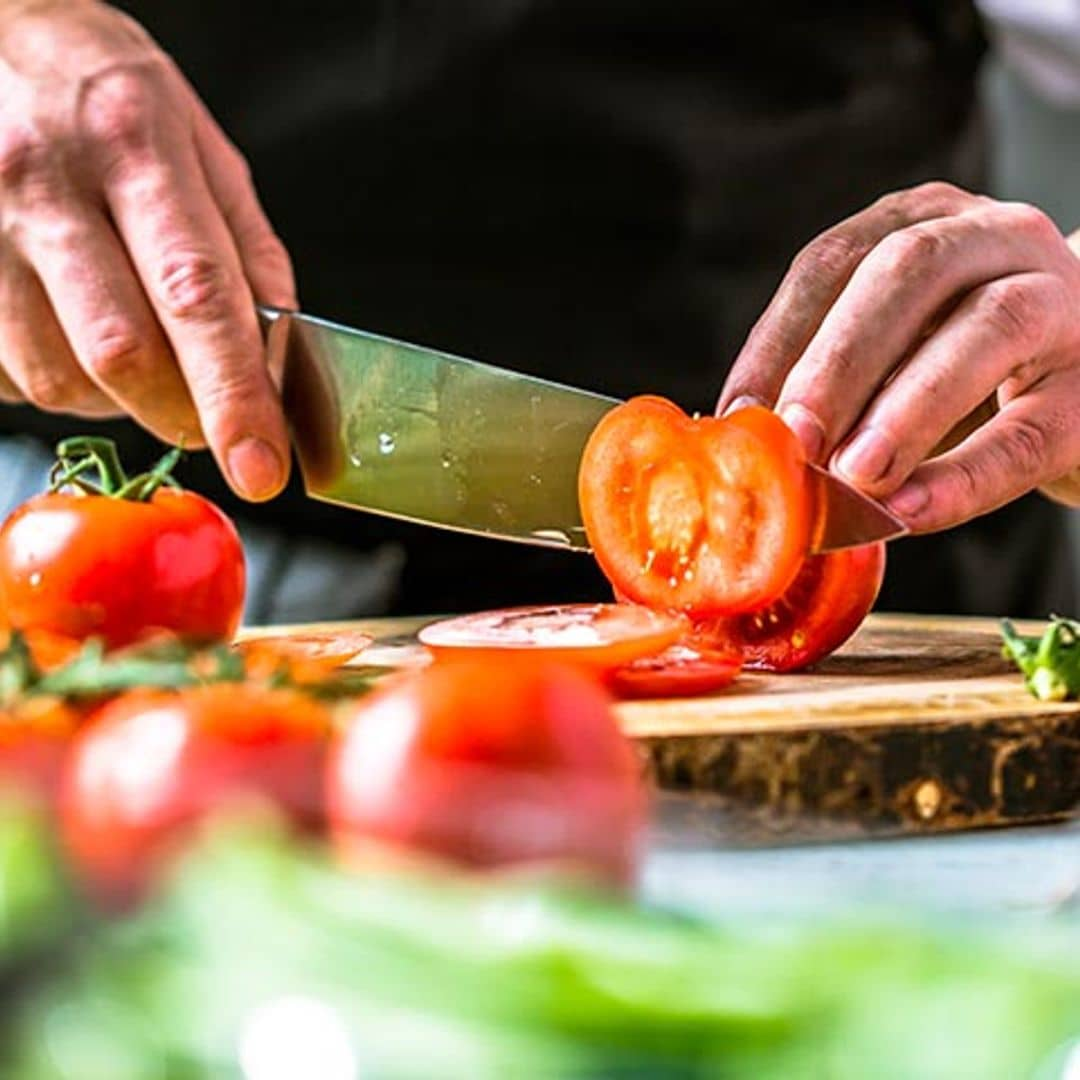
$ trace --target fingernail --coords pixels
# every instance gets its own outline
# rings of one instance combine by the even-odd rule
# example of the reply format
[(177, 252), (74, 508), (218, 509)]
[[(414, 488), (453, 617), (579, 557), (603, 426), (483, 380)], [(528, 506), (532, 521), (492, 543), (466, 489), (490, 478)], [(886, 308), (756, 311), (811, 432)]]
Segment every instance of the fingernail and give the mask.
[(754, 406), (765, 406), (764, 401), (755, 395), (751, 394), (742, 394), (732, 400), (725, 408), (722, 414), (725, 417), (743, 408)]
[(930, 499), (930, 493), (928, 488), (922, 481), (912, 480), (903, 485), (886, 502), (886, 506), (899, 517), (906, 520), (916, 517), (926, 508)]
[(231, 481), (241, 495), (255, 501), (267, 499), (276, 494), (285, 482), (285, 467), (280, 455), (267, 441), (254, 436), (246, 436), (234, 443), (227, 452), (226, 462)]
[(809, 460), (816, 461), (820, 455), (825, 441), (825, 434), (822, 424), (810, 410), (798, 403), (790, 403), (780, 410), (780, 417), (799, 439)]
[(856, 436), (839, 454), (835, 466), (851, 480), (857, 483), (865, 483), (877, 481), (885, 477), (892, 465), (895, 455), (895, 447), (892, 441), (876, 427), (868, 427), (859, 432)]

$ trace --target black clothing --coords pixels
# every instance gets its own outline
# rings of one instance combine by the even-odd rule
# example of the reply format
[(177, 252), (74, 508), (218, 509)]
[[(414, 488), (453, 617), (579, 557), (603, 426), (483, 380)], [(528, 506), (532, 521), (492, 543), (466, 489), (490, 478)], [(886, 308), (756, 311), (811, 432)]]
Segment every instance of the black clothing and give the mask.
[[(312, 0), (260, 4), (123, 2), (173, 55), (251, 162), (263, 202), (293, 255), (306, 311), (616, 395), (657, 391), (689, 409), (711, 410), (725, 371), (797, 249), (818, 232), (888, 191), (938, 177), (978, 189), (982, 166), (974, 79), (983, 44), (973, 10), (965, 0), (736, 4), (681, 0), (462, 0), (455, 4)], [(894, 544), (883, 606), (904, 610), (1032, 613), (1071, 606), (1061, 512), (1035, 496), (949, 534)], [(426, 611), (605, 594), (590, 559), (425, 530), (305, 502), (295, 482), (288, 495), (247, 515), (367, 548), (386, 537), (403, 537), (409, 551), (399, 609)], [(195, 470), (200, 487), (225, 494), (208, 462)], [(19, 420), (55, 433), (55, 417)], [(980, 581), (983, 566), (996, 559), (992, 580)]]

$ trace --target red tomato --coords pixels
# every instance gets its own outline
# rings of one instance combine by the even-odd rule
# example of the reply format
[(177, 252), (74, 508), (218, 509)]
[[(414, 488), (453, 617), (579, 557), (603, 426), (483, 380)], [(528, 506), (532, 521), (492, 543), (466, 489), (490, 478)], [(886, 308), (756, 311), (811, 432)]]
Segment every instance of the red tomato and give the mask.
[(570, 604), (504, 609), (462, 616), (430, 624), (421, 630), (418, 638), (437, 657), (470, 653), (498, 661), (513, 655), (536, 655), (597, 669), (609, 669), (657, 652), (678, 640), (687, 631), (687, 621), (679, 616), (661, 613), (633, 604)]
[(853, 634), (873, 606), (885, 574), (885, 547), (884, 542), (808, 557), (794, 583), (778, 601), (759, 611), (697, 625), (690, 641), (741, 655), (745, 667), (775, 671), (786, 671), (804, 668), (831, 653)]
[(121, 902), (132, 899), (175, 845), (185, 828), (228, 798), (247, 792), (270, 798), (300, 824), (311, 825), (322, 820), (322, 782), (330, 719), (325, 707), (295, 691), (222, 683), (178, 691), (134, 690), (116, 698), (97, 711), (75, 739), (63, 780), (59, 807), (65, 846), (93, 890), (108, 900)]
[(669, 698), (705, 695), (724, 688), (734, 681), (741, 667), (740, 656), (707, 649), (698, 649), (685, 644), (675, 644), (656, 656), (640, 658), (610, 673), (607, 681), (613, 692), (622, 699)]
[(48, 803), (53, 802), (59, 783), (64, 761), (74, 733), (83, 718), (83, 710), (53, 697), (35, 697), (0, 712), (0, 786), (13, 786)]
[(101, 636), (109, 647), (120, 647), (163, 629), (194, 639), (230, 638), (238, 628), (243, 606), (245, 577), (242, 547), (233, 525), (213, 504), (193, 493), (162, 487), (146, 503), (103, 495), (50, 493), (33, 498), (15, 511), (0, 527), (0, 606), (7, 626), (27, 630), (39, 630), (71, 638)]
[(331, 828), (346, 859), (358, 858), (371, 843), (401, 845), (477, 868), (563, 860), (609, 881), (624, 883), (633, 875), (647, 808), (635, 753), (617, 726), (607, 694), (588, 674), (576, 668), (534, 660), (505, 659), (497, 663), (465, 658), (438, 662), (359, 701), (346, 722), (329, 762), (328, 800)]
[(642, 396), (617, 407), (600, 421), (585, 449), (579, 476), (579, 496), (585, 528), (599, 564), (616, 589), (630, 599), (653, 608), (683, 611), (695, 617), (740, 613), (772, 602), (791, 584), (808, 550), (813, 516), (813, 489), (807, 478), (804, 455), (795, 436), (774, 413), (760, 407), (745, 408), (725, 418), (692, 419), (666, 399)]

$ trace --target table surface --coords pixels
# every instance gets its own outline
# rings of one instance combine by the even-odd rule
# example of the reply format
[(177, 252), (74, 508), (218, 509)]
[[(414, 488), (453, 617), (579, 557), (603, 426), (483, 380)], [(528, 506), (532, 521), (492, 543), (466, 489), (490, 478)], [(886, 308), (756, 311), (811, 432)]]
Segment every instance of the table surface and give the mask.
[[(909, 837), (765, 847), (729, 847), (659, 825), (646, 854), (641, 888), (644, 899), (713, 917), (751, 911), (834, 911), (843, 906), (924, 908), (953, 914), (1047, 916), (1064, 908), (1080, 907), (1080, 819), (1060, 824)], [(363, 626), (379, 634), (409, 636), (418, 623), (416, 619), (373, 620)], [(678, 795), (665, 797), (679, 818)], [(281, 632), (282, 628), (248, 630), (250, 634)]]
[(1080, 908), (1080, 820), (1056, 825), (786, 847), (728, 849), (657, 843), (649, 848), (641, 888), (646, 899), (712, 916), (768, 911), (832, 911), (843, 906), (923, 908), (952, 914), (995, 915), (1049, 915), (1066, 907)]

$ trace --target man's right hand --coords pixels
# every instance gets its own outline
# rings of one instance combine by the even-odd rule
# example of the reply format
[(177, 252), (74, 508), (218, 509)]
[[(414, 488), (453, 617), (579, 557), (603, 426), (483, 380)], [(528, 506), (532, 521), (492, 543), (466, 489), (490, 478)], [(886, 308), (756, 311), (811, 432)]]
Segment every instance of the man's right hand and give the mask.
[(246, 498), (264, 499), (278, 492), (288, 476), (288, 442), (279, 398), (265, 360), (253, 303), (295, 307), (295, 290), (288, 256), (260, 208), (246, 164), (173, 63), (134, 21), (97, 0), (0, 0), (0, 400), (31, 402), (43, 409), (94, 417), (127, 413), (164, 440), (210, 447), (234, 489)]

